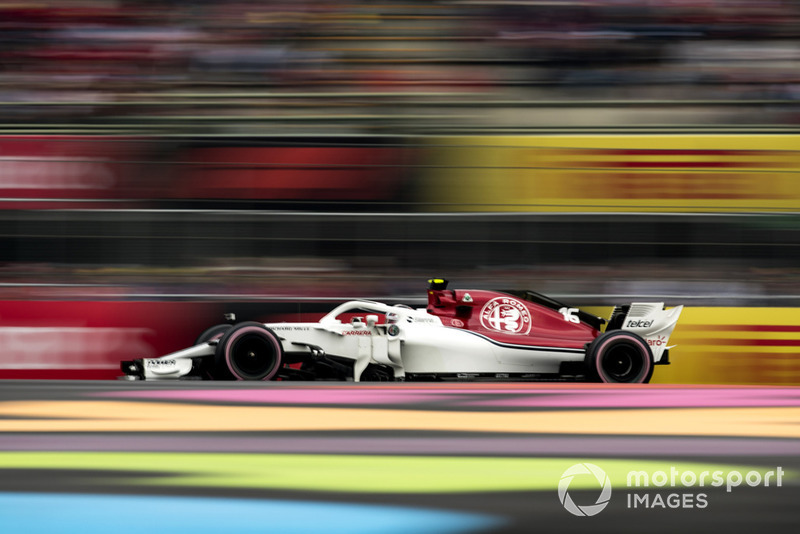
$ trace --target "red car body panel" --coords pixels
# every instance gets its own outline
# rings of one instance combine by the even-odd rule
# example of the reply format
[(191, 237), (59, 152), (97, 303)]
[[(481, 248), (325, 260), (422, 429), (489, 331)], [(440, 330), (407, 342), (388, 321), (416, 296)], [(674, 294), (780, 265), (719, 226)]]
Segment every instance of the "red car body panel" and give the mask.
[(559, 310), (510, 294), (496, 291), (429, 289), (427, 312), (439, 317), (444, 325), (473, 331), (499, 343), (529, 346), (581, 349), (596, 338), (600, 333), (598, 329), (582, 321), (574, 322)]

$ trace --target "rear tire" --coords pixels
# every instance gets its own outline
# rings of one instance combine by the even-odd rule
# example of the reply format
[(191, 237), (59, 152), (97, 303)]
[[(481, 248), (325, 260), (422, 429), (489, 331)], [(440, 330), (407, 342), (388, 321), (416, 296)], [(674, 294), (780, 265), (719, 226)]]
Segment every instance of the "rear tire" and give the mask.
[(276, 375), (282, 365), (283, 353), (281, 342), (274, 332), (260, 323), (252, 322), (244, 322), (234, 326), (222, 336), (217, 346), (215, 357), (216, 375), (224, 375), (235, 380), (270, 380)]
[(587, 376), (590, 381), (609, 383), (648, 383), (652, 376), (654, 365), (652, 353), (646, 341), (638, 335), (632, 332), (621, 330), (602, 333), (588, 347), (586, 356)]

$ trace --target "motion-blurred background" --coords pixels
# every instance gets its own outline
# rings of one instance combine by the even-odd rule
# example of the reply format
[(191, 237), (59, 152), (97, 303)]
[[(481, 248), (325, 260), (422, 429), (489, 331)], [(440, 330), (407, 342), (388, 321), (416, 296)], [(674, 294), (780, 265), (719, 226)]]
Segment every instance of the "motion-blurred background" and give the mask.
[[(259, 310), (259, 314), (283, 314), (291, 303), (306, 303), (304, 311), (352, 297), (422, 303), (426, 277), (444, 275), (460, 287), (533, 289), (581, 306), (606, 306), (644, 299), (695, 307), (693, 356), (667, 377), (679, 381), (788, 382), (800, 381), (800, 314), (800, 202), (800, 4), (790, 0), (398, 1), (181, 1), (63, 0), (56, 2), (0, 2), (0, 338), (5, 349), (0, 372), (77, 368), (78, 355), (64, 356), (64, 345), (99, 353), (89, 359), (110, 373), (121, 353), (100, 340), (126, 338), (104, 329), (146, 329), (140, 340), (152, 354), (185, 346), (174, 316), (158, 306), (189, 300), (177, 315), (184, 319), (201, 304)], [(139, 313), (122, 304), (136, 301), (149, 306)]]

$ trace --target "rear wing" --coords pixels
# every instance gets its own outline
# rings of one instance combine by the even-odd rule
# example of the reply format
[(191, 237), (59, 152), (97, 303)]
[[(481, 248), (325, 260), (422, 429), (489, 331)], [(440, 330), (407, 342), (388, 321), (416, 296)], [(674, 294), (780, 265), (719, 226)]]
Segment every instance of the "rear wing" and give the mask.
[(618, 329), (627, 330), (635, 333), (642, 337), (650, 346), (653, 356), (654, 362), (658, 363), (667, 349), (671, 348), (668, 344), (669, 339), (678, 322), (683, 306), (666, 309), (663, 303), (633, 303), (628, 306), (617, 306), (613, 311), (606, 331)]

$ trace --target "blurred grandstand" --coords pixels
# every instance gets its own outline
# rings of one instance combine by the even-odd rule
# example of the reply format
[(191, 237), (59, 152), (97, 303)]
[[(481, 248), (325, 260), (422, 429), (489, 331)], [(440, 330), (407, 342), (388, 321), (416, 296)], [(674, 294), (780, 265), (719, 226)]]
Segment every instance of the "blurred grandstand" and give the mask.
[(326, 0), (271, 1), (185, 1), (67, 0), (32, 4), (0, 1), (0, 111), (5, 129), (21, 131), (52, 129), (99, 133), (307, 134), (334, 133), (384, 134), (526, 132), (557, 129), (686, 128), (718, 129), (723, 126), (769, 130), (792, 128), (797, 122), (800, 5), (788, 0), (744, 0), (440, 1), (330, 2)]
[[(403, 300), (420, 296), (424, 278), (443, 274), (465, 286), (537, 288), (578, 303), (605, 304), (634, 297), (662, 298), (670, 303), (785, 306), (800, 304), (800, 193), (795, 160), (800, 158), (800, 3), (776, 0), (416, 1), (182, 1), (67, 0), (29, 4), (0, 1), (0, 292), (3, 299), (257, 299), (370, 297)], [(532, 184), (562, 184), (545, 202), (531, 192)], [(701, 136), (662, 146), (663, 135)], [(581, 162), (580, 170), (563, 163), (564, 158)]]

